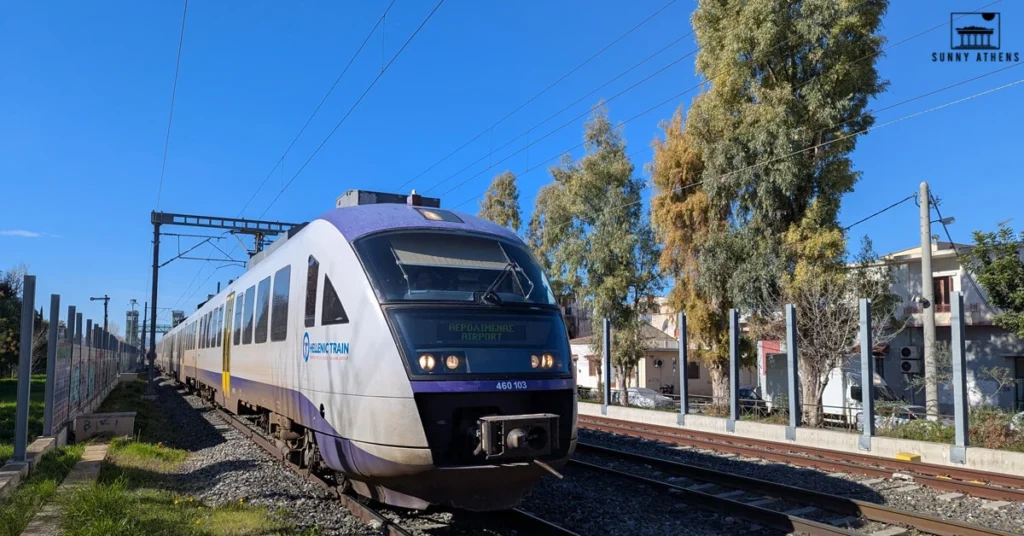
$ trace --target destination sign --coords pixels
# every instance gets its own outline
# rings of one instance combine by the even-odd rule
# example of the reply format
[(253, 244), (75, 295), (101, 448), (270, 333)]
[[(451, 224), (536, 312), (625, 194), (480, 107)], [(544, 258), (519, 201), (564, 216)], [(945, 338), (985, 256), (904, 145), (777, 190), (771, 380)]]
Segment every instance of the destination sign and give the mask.
[(526, 340), (526, 324), (518, 323), (494, 322), (438, 322), (437, 327), (437, 334), (439, 342), (489, 343), (522, 342)]

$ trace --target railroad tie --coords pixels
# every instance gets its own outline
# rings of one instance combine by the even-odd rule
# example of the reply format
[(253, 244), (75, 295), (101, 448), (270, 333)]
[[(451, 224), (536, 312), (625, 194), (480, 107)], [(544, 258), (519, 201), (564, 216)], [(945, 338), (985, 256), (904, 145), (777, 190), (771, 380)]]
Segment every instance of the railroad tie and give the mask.
[(857, 516), (848, 516), (842, 518), (836, 519), (829, 522), (832, 525), (838, 527), (851, 526), (860, 520)]
[(891, 527), (886, 529), (885, 529), (871, 533), (871, 536), (901, 536), (905, 535), (909, 533), (909, 529), (901, 527)]
[(738, 497), (745, 494), (746, 492), (742, 490), (735, 490), (729, 491), (714, 495), (719, 498), (731, 498)]
[(959, 493), (946, 493), (948, 494), (938, 495), (936, 498), (943, 501), (950, 501), (961, 498), (965, 495)]
[(784, 512), (785, 515), (792, 516), (802, 516), (818, 511), (818, 507), (808, 506), (794, 509)]
[(701, 484), (698, 484), (690, 486), (686, 489), (693, 491), (702, 491), (710, 489), (716, 487), (716, 485), (712, 483), (705, 483)]
[(991, 510), (995, 510), (1011, 504), (1010, 502), (1006, 501), (989, 501), (981, 507), (984, 509)]

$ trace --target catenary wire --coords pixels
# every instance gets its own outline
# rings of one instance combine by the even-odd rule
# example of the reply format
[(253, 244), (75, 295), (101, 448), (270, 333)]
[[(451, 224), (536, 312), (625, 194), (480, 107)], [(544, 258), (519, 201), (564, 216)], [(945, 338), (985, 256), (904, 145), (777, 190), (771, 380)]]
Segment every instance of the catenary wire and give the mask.
[[(543, 95), (583, 67), (657, 16), (674, 4), (677, 0), (671, 0), (645, 19), (628, 30), (551, 83), (539, 92), (532, 96), (475, 136), (466, 141), (457, 148), (431, 165), (421, 172), (398, 187), (398, 191), (430, 171), (475, 141)], [(694, 34), (692, 30), (683, 37)]]
[(879, 215), (916, 197), (916, 192), (884, 208), (873, 213), (872, 214), (845, 227), (841, 230), (846, 231)]
[[(386, 72), (443, 4), (445, 0), (439, 0), (435, 6), (394, 55), (385, 65), (339, 121), (290, 179), (281, 189), (278, 194), (258, 217), (262, 218), (271, 207), (279, 200), (282, 195), (326, 144)], [(189, 299), (216, 274), (216, 269), (190, 294), (184, 298), (179, 298), (179, 302)], [(234, 248), (229, 251), (233, 252)]]
[(386, 16), (394, 5), (396, 0), (392, 0), (378, 19), (376, 23), (367, 34), (357, 49), (307, 119), (288, 145), (275, 164), (239, 212), (239, 218), (252, 202), (284, 160), (294, 146), (344, 77), (376, 31), (382, 24)]
[(381, 78), (443, 4), (445, 0), (439, 0), (432, 10), (411, 35), (403, 44), (392, 58), (381, 70), (334, 127), (290, 179), (281, 189), (278, 194), (258, 217), (262, 218), (304, 170), (358, 106)]
[(180, 69), (180, 62), (187, 16), (188, 0), (185, 0), (182, 17), (176, 59), (169, 110), (161, 167), (156, 202), (156, 210), (159, 210), (162, 194), (162, 187), (164, 180), (173, 116), (176, 94), (176, 90)]

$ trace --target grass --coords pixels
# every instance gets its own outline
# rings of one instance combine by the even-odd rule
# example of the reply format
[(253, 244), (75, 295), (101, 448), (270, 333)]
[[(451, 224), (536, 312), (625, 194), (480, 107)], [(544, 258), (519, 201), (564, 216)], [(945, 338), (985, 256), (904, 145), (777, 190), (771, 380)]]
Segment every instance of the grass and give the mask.
[(0, 536), (18, 536), (38, 510), (53, 497), (57, 487), (81, 456), (84, 450), (84, 445), (69, 445), (48, 453), (40, 460), (32, 474), (8, 496), (0, 501)]
[[(984, 406), (970, 408), (968, 428), (970, 433), (970, 445), (992, 449), (1024, 452), (1024, 430), (1012, 430), (1009, 425), (1014, 414), (997, 408)], [(880, 427), (877, 431), (878, 435), (895, 438), (953, 444), (955, 439), (955, 428), (953, 424), (919, 419), (902, 424)]]
[[(240, 502), (229, 504), (212, 505), (166, 490), (165, 483), (188, 457), (188, 451), (164, 446), (153, 438), (168, 436), (167, 423), (153, 408), (152, 402), (141, 399), (145, 389), (145, 381), (122, 383), (111, 393), (98, 412), (136, 411), (137, 438), (117, 438), (112, 440), (96, 484), (80, 490), (62, 499), (61, 530), (69, 536), (130, 535), (147, 534), (176, 536), (302, 534), (280, 513)], [(189, 433), (178, 429), (175, 433)]]
[[(16, 411), (17, 378), (2, 378), (0, 382), (0, 466), (13, 455), (13, 445)], [(35, 375), (31, 377), (30, 388), (28, 439), (29, 443), (42, 433), (44, 406), (45, 375)]]

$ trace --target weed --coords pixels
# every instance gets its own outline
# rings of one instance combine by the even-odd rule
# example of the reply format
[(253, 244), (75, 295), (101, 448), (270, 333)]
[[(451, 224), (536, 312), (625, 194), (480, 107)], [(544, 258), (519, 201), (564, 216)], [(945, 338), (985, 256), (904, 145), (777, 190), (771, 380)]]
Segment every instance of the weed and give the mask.
[(20, 533), (39, 509), (53, 497), (57, 487), (81, 456), (84, 451), (84, 445), (72, 445), (59, 448), (43, 457), (36, 466), (34, 471), (26, 481), (0, 502), (0, 536), (14, 536)]

